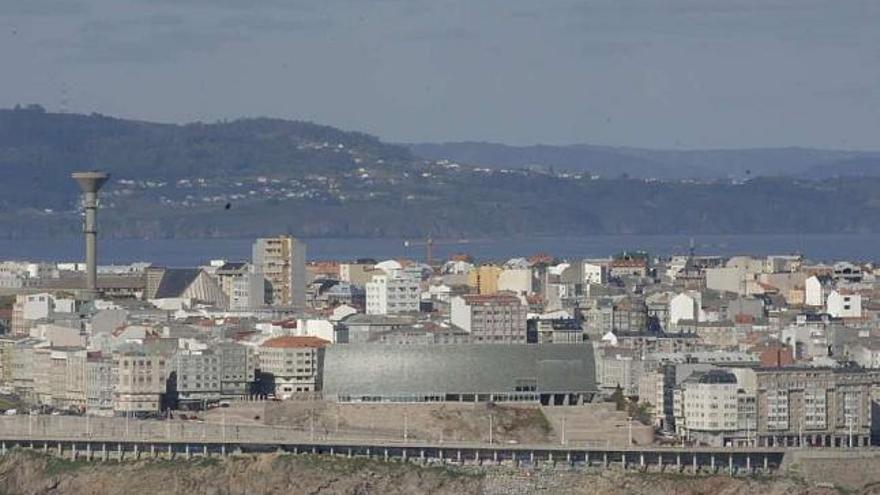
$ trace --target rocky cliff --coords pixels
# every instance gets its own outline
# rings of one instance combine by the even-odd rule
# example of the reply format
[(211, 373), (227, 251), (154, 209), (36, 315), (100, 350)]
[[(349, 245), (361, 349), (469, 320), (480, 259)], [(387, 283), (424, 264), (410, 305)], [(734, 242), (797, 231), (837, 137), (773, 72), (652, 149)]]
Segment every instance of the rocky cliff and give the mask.
[[(235, 495), (254, 494), (439, 494), (461, 495), (482, 494), (494, 495), (543, 493), (554, 494), (725, 494), (823, 494), (838, 493), (831, 487), (821, 487), (790, 477), (755, 478), (623, 472), (613, 470), (584, 472), (564, 470), (541, 470), (525, 471), (502, 467), (484, 469), (444, 467), (424, 467), (413, 464), (315, 456), (263, 455), (189, 460), (145, 460), (120, 463), (74, 462), (30, 452), (16, 451), (0, 459), (0, 494), (139, 494), (143, 493)], [(869, 492), (869, 486), (847, 492)]]

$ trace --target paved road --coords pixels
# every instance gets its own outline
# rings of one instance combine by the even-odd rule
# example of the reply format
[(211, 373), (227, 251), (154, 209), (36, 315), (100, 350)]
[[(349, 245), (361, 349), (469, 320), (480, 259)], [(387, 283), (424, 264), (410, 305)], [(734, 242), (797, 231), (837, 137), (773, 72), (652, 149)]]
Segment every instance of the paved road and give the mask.
[(267, 426), (203, 423), (191, 421), (169, 420), (141, 420), (118, 418), (61, 416), (39, 416), (20, 415), (0, 418), (0, 437), (7, 439), (31, 440), (108, 442), (175, 443), (284, 444), (366, 446), (425, 446), (436, 448), (494, 449), (560, 451), (586, 450), (639, 452), (762, 453), (783, 453), (786, 449), (757, 447), (741, 448), (659, 446), (607, 447), (603, 445), (518, 444), (490, 444), (483, 442), (440, 442), (436, 439), (405, 437), (402, 433), (399, 438), (373, 437), (360, 431), (353, 432), (342, 429), (338, 431), (303, 429)]

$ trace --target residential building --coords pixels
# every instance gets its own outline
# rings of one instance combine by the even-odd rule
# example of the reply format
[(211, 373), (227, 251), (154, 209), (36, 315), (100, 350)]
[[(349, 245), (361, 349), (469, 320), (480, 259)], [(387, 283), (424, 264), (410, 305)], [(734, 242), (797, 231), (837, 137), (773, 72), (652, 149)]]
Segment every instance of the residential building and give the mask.
[(595, 285), (601, 285), (607, 283), (608, 273), (608, 264), (609, 260), (583, 260), (583, 281), (584, 285), (594, 284)]
[(610, 261), (608, 267), (608, 276), (612, 278), (639, 277), (643, 277), (647, 276), (649, 267), (648, 262), (648, 257), (643, 253), (623, 253)]
[(383, 271), (381, 275), (374, 275), (372, 281), (366, 284), (366, 314), (389, 315), (412, 312), (418, 312), (421, 294), (420, 288), (421, 278), (421, 268), (413, 266), (405, 268), (398, 266)]
[(88, 352), (86, 366), (86, 413), (96, 415), (113, 415), (115, 386), (117, 382), (116, 367), (117, 362), (113, 357), (104, 355), (99, 352)]
[(692, 333), (637, 332), (627, 333), (620, 332), (614, 334), (614, 339), (618, 347), (636, 350), (639, 355), (646, 356), (657, 353), (673, 353), (692, 352), (697, 350), (699, 343), (698, 337)]
[(826, 301), (826, 312), (833, 317), (840, 318), (861, 318), (862, 312), (861, 295), (845, 291), (832, 290), (828, 295)]
[(508, 268), (501, 271), (497, 280), (497, 291), (511, 292), (523, 296), (533, 293), (532, 286), (532, 272), (530, 269), (516, 268)]
[(760, 446), (802, 446), (851, 447), (868, 446), (870, 442), (872, 419), (872, 390), (880, 381), (880, 372), (856, 368), (827, 368), (789, 367), (756, 370), (757, 378), (757, 441)]
[(640, 355), (635, 350), (609, 347), (596, 347), (596, 378), (600, 389), (606, 396), (610, 396), (615, 390), (620, 389), (625, 396), (636, 396), (639, 392), (639, 383), (643, 373), (645, 364)]
[(833, 268), (832, 277), (837, 281), (849, 283), (858, 283), (862, 281), (863, 277), (862, 267), (853, 263), (846, 261), (834, 263)]
[(221, 396), (221, 358), (210, 349), (203, 350), (179, 350), (173, 358), (173, 374), (175, 379), (171, 381), (175, 386), (174, 393), (178, 408), (203, 408), (208, 404), (220, 402)]
[(34, 375), (36, 367), (35, 362), (35, 353), (40, 343), (38, 340), (25, 338), (15, 343), (10, 351), (11, 360), (9, 360), (11, 384), (16, 395), (30, 401), (36, 401), (35, 392), (35, 380)]
[(295, 308), (304, 308), (306, 300), (306, 245), (301, 241), (286, 234), (278, 237), (260, 238), (255, 241), (252, 248), (252, 261), (257, 273), (263, 276), (267, 284), (266, 303), (275, 306), (289, 306)]
[(695, 322), (699, 321), (701, 302), (701, 293), (696, 291), (690, 291), (681, 293), (671, 298), (669, 302), (668, 320), (670, 327), (676, 327), (680, 321), (690, 321)]
[(265, 280), (250, 263), (242, 262), (225, 262), (215, 269), (213, 274), (217, 279), (229, 302), (228, 307), (233, 310), (251, 310), (261, 308), (265, 303)]
[(716, 446), (732, 446), (753, 444), (755, 428), (755, 393), (754, 388), (741, 383), (737, 375), (729, 370), (713, 369), (708, 371), (694, 373), (681, 384), (676, 397), (679, 403), (676, 408), (678, 415), (675, 422), (678, 433), (700, 444)]
[(540, 316), (527, 319), (527, 343), (563, 343), (578, 344), (585, 342), (584, 333), (579, 320), (574, 318), (558, 317), (545, 318)]
[(214, 351), (220, 358), (220, 393), (222, 399), (240, 399), (252, 395), (252, 385), (255, 379), (255, 372), (256, 360), (250, 348), (233, 342), (222, 342), (214, 345)]
[(356, 262), (352, 263), (341, 263), (339, 266), (339, 274), (340, 280), (355, 285), (362, 286), (371, 281), (376, 271), (374, 262)]
[(473, 269), (468, 275), (468, 285), (476, 289), (477, 293), (483, 295), (491, 295), (498, 291), (499, 278), (503, 270), (501, 267), (494, 265), (482, 265)]
[(117, 370), (117, 380), (114, 392), (114, 410), (117, 414), (136, 415), (160, 411), (164, 404), (167, 387), (167, 380), (173, 370), (171, 359), (162, 354), (147, 353), (141, 350), (132, 349), (119, 352), (115, 357), (115, 366)]
[(343, 281), (334, 283), (319, 293), (316, 298), (316, 307), (334, 307), (340, 305), (347, 305), (361, 308), (365, 307), (366, 297), (364, 286), (356, 285)]
[(825, 301), (827, 296), (833, 289), (833, 278), (828, 275), (812, 275), (805, 280), (804, 285), (805, 296), (804, 301), (807, 306), (821, 307), (825, 306)]
[(381, 335), (396, 333), (413, 327), (417, 321), (412, 314), (390, 315), (378, 315), (354, 313), (343, 318), (337, 325), (337, 342), (344, 343), (364, 343), (378, 340)]
[(86, 360), (87, 354), (85, 348), (46, 347), (35, 348), (33, 353), (34, 361), (33, 371), (34, 387), (34, 393), (38, 403), (55, 407), (60, 409), (84, 411), (86, 404)]
[(33, 327), (38, 320), (45, 320), (51, 318), (54, 313), (55, 307), (55, 297), (48, 293), (39, 293), (37, 294), (18, 294), (13, 305), (12, 319), (11, 324), (12, 333), (16, 335), (27, 335), (31, 327)]
[(247, 347), (233, 342), (213, 343), (202, 349), (190, 349), (178, 351), (174, 358), (175, 387), (176, 399), (181, 407), (200, 408), (227, 399), (241, 399), (252, 395), (251, 387), (254, 380), (254, 361)]
[(283, 336), (270, 339), (263, 343), (259, 349), (259, 358), (260, 372), (265, 381), (270, 383), (275, 397), (282, 400), (290, 399), (297, 394), (317, 392), (321, 390), (322, 382), (322, 368), (325, 348), (329, 343), (322, 339), (316, 337), (294, 336)]
[(497, 293), (493, 295), (479, 295), (473, 294), (453, 297), (451, 301), (450, 320), (453, 325), (469, 333), (474, 343), (527, 343), (527, 308), (517, 296), (509, 293)]

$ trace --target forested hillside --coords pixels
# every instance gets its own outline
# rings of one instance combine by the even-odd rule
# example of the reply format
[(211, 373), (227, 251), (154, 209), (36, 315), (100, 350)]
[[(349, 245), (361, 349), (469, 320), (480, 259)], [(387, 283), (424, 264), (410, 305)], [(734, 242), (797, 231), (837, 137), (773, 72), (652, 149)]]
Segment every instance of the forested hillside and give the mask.
[[(824, 176), (825, 180), (752, 176), (735, 179), (653, 179), (620, 174), (606, 177), (578, 171), (492, 167), (415, 157), (404, 147), (384, 143), (375, 137), (305, 122), (270, 119), (248, 119), (208, 124), (156, 124), (101, 116), (49, 113), (35, 106), (22, 109), (0, 110), (0, 236), (10, 238), (74, 236), (80, 232), (78, 192), (69, 175), (74, 170), (96, 168), (110, 171), (113, 179), (102, 192), (100, 221), (102, 236), (172, 238), (250, 237), (283, 231), (306, 237), (360, 237), (467, 236), (710, 233), (807, 233), (880, 232), (880, 178)], [(851, 161), (848, 170), (872, 169), (869, 160)]]

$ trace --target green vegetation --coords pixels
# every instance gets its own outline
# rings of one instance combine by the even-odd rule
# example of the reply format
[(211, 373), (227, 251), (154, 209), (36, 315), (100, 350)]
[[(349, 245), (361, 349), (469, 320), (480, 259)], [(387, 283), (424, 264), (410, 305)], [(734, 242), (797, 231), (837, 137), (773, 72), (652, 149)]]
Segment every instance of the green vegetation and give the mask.
[(248, 119), (210, 124), (168, 125), (118, 119), (97, 115), (53, 114), (37, 109), (0, 110), (0, 167), (5, 177), (0, 183), (0, 235), (9, 238), (51, 238), (79, 236), (82, 223), (74, 209), (79, 193), (69, 174), (72, 170), (99, 167), (112, 172), (114, 181), (106, 188), (101, 216), (102, 235), (110, 237), (150, 238), (250, 237), (288, 231), (303, 237), (418, 237), (430, 234), (437, 238), (614, 234), (847, 233), (880, 232), (880, 178), (844, 178), (815, 182), (790, 178), (753, 178), (745, 182), (717, 181), (648, 181), (617, 176), (595, 180), (585, 175), (519, 170), (478, 170), (467, 166), (453, 167), (417, 159), (404, 147), (384, 143), (373, 137), (309, 123), (271, 119)]
[(552, 425), (542, 410), (537, 410), (535, 420), (539, 429), (545, 434), (549, 434), (552, 430)]
[(0, 396), (0, 411), (3, 411), (11, 409), (18, 409), (22, 407), (23, 403), (17, 399), (13, 397), (5, 396)]
[(61, 474), (70, 473), (91, 465), (92, 463), (86, 460), (71, 460), (55, 456), (34, 451), (29, 449), (15, 448), (9, 455), (18, 455), (39, 463), (46, 476), (53, 477)]

